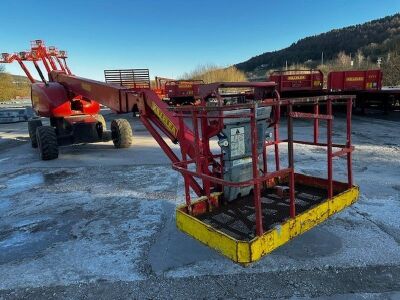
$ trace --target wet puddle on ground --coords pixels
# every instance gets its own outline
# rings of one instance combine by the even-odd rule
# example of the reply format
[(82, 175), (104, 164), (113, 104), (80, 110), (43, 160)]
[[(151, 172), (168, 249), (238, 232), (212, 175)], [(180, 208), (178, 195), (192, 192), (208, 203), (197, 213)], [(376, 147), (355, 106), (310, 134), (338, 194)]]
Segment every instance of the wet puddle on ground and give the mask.
[(60, 181), (69, 177), (74, 173), (63, 170), (58, 170), (60, 171), (45, 173), (39, 172), (27, 173), (19, 175), (4, 182), (0, 184), (0, 200), (4, 197), (10, 197), (23, 192), (27, 191), (31, 189), (39, 186), (43, 184), (54, 184)]
[(13, 178), (8, 180), (4, 183), (5, 188), (2, 189), (0, 193), (0, 197), (9, 197), (17, 194), (22, 192), (30, 190), (32, 188), (42, 184), (44, 182), (44, 178), (42, 174), (43, 173), (35, 172), (37, 173), (19, 175), (19, 176)]
[(60, 242), (65, 242), (72, 238), (71, 233), (72, 228), (80, 219), (82, 215), (82, 208), (77, 208), (60, 215), (45, 215), (34, 217), (20, 219), (13, 223), (12, 226), (4, 226), (0, 233), (0, 265), (6, 263), (34, 257), (39, 257), (45, 254), (45, 250)]

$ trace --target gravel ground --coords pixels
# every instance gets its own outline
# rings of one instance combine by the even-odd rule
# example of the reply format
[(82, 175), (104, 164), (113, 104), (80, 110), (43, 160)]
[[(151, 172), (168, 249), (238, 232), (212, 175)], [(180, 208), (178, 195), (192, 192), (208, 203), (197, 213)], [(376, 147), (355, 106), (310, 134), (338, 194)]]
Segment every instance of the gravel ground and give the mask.
[[(140, 123), (129, 117), (136, 133), (133, 148), (115, 150), (111, 143), (92, 144), (62, 147), (59, 160), (45, 162), (40, 161), (35, 150), (31, 149), (27, 138), (26, 123), (0, 124), (0, 299), (28, 298), (33, 299), (58, 299), (195, 298), (285, 298), (300, 299), (314, 297), (321, 299), (400, 299), (400, 148), (399, 113), (393, 113), (388, 119), (378, 115), (366, 117), (355, 116), (353, 122), (353, 140), (357, 150), (354, 154), (354, 176), (361, 189), (360, 200), (354, 205), (319, 226), (278, 249), (258, 262), (244, 268), (235, 264), (177, 230), (174, 223), (174, 208), (183, 201), (182, 179), (171, 168), (168, 160)], [(325, 153), (316, 147), (296, 146), (296, 167), (298, 171), (315, 176), (325, 177)], [(342, 142), (344, 138), (344, 119), (340, 115), (335, 119), (334, 136), (335, 142)], [(296, 121), (296, 138), (306, 138), (312, 130), (309, 122)], [(344, 159), (336, 159), (334, 165), (335, 179), (344, 180), (346, 176)], [(171, 145), (178, 154), (179, 150), (175, 145)], [(321, 128), (321, 141), (325, 135)], [(114, 116), (107, 115), (108, 121)]]

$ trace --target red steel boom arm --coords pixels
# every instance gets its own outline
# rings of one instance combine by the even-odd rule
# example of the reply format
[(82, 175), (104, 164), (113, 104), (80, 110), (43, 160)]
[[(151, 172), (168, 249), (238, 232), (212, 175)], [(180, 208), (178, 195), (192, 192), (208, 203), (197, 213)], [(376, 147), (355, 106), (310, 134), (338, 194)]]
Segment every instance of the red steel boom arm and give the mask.
[[(188, 154), (191, 158), (195, 153), (193, 132), (186, 127), (180, 129), (179, 120), (168, 108), (169, 106), (157, 95), (155, 91), (148, 89), (131, 89), (112, 84), (102, 82), (66, 74), (61, 71), (52, 71), (50, 74), (52, 79), (64, 86), (71, 98), (79, 96), (88, 99), (93, 99), (102, 104), (119, 113), (126, 113), (133, 112), (136, 106), (138, 109), (142, 120), (147, 128), (150, 121), (157, 128), (167, 135), (173, 142), (179, 142), (181, 147), (185, 147)], [(149, 130), (154, 137), (155, 132)], [(170, 153), (166, 154), (171, 158)], [(183, 130), (183, 135), (179, 132)]]

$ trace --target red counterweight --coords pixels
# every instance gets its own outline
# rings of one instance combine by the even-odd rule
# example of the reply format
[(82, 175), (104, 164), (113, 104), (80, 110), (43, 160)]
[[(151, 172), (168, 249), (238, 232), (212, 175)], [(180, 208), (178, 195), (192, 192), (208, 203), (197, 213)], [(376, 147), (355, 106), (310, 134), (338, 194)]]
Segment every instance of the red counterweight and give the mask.
[(90, 100), (85, 100), (80, 96), (70, 98), (64, 86), (57, 82), (49, 82), (47, 83), (37, 83), (32, 85), (31, 96), (32, 104), (35, 111), (39, 116), (46, 117), (67, 117), (75, 115), (86, 114), (95, 115), (100, 112), (100, 105), (98, 102)]

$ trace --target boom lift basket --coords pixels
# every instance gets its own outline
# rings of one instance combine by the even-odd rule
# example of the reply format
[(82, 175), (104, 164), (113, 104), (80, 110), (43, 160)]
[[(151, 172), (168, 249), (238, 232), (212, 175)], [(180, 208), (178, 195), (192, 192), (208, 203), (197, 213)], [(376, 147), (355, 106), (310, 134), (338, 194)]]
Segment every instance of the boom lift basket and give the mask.
[[(183, 119), (192, 120), (195, 144), (198, 150), (193, 160), (186, 160), (186, 153), (182, 152), (182, 161), (173, 164), (173, 168), (181, 172), (184, 177), (186, 197), (186, 204), (176, 209), (176, 224), (180, 230), (219, 252), (235, 262), (245, 265), (254, 262), (295, 237), (314, 227), (336, 213), (358, 200), (359, 188), (353, 184), (351, 161), (354, 148), (351, 144), (351, 113), (353, 96), (345, 96), (329, 96), (272, 101), (242, 105), (215, 107), (188, 107), (182, 106), (174, 109), (183, 127)], [(238, 109), (245, 109), (248, 113), (239, 115), (242, 118), (246, 117), (250, 119), (253, 175), (251, 179), (239, 182), (224, 180), (222, 175), (209, 169), (209, 161), (214, 160), (222, 161), (222, 154), (207, 154), (206, 150), (210, 141), (207, 134), (207, 123), (226, 118), (238, 118), (238, 114), (231, 113)], [(294, 172), (294, 143), (326, 147), (327, 151), (327, 179), (313, 177)], [(285, 105), (288, 113), (287, 120), (288, 137), (284, 140), (279, 139), (279, 120), (269, 121), (275, 136), (271, 141), (257, 135), (257, 108), (273, 106), (279, 117), (280, 107)], [(347, 109), (347, 126), (346, 143), (342, 145), (332, 143), (332, 134), (333, 120), (332, 103), (345, 105)], [(314, 138), (312, 142), (293, 139), (293, 122), (295, 118), (312, 119), (314, 126)], [(332, 158), (345, 155), (347, 159), (347, 183), (333, 181)], [(233, 201), (227, 201), (223, 192), (228, 187), (250, 187), (252, 192)], [(192, 201), (190, 197), (189, 177), (195, 177), (203, 183), (205, 195)], [(282, 143), (288, 146), (288, 168), (280, 168), (279, 147)], [(318, 141), (319, 120), (325, 120), (327, 124), (327, 140), (324, 144)], [(292, 112), (295, 105), (313, 105), (314, 113)], [(267, 157), (269, 152), (275, 156), (275, 170), (267, 170)], [(320, 105), (326, 106), (326, 114), (319, 114)], [(260, 154), (257, 146), (260, 140), (264, 145)], [(268, 147), (273, 147), (274, 151), (267, 151)], [(333, 148), (340, 149), (333, 153)]]

